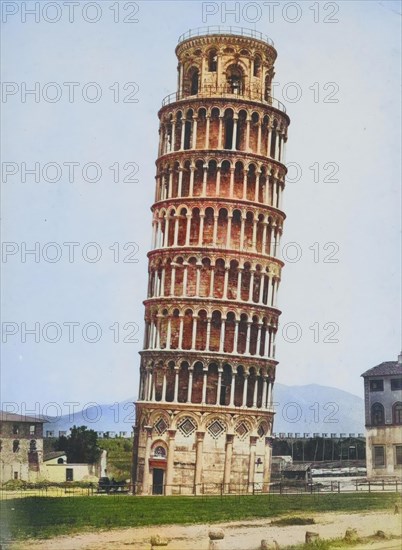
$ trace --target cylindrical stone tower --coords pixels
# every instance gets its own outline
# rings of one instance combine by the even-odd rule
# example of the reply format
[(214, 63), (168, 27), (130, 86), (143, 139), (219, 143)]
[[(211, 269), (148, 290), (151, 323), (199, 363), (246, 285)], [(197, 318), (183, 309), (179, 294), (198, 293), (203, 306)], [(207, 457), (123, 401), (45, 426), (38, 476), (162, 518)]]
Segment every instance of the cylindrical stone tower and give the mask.
[(257, 491), (267, 492), (269, 487), (271, 454), (270, 438), (273, 418), (272, 389), (275, 378), (275, 338), (278, 326), (277, 294), (283, 263), (277, 256), (285, 216), (281, 208), (286, 170), (283, 159), (289, 119), (282, 104), (271, 97), (271, 85), (277, 52), (269, 38), (254, 30), (210, 27), (191, 31), (180, 37), (176, 52), (178, 59), (178, 91), (165, 98), (160, 113), (160, 138), (156, 174), (152, 248), (149, 254), (149, 275), (148, 296), (145, 302), (145, 338), (141, 359), (139, 396), (137, 404), (133, 459), (133, 481), (136, 492), (144, 494), (196, 494), (212, 492)]

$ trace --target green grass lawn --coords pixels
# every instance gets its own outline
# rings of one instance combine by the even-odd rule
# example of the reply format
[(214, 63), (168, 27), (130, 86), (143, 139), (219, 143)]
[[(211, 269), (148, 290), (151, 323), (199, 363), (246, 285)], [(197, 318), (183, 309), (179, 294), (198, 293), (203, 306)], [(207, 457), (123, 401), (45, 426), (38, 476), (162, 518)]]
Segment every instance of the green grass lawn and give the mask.
[(373, 494), (352, 494), (304, 495), (271, 495), (208, 497), (161, 497), (105, 496), (59, 498), (43, 497), (31, 497), (1, 501), (1, 530), (3, 539), (44, 538), (86, 530), (91, 530), (152, 525), (218, 522), (234, 520), (243, 520), (276, 516), (297, 512), (349, 511), (353, 512), (375, 510), (392, 510), (399, 497), (393, 493)]

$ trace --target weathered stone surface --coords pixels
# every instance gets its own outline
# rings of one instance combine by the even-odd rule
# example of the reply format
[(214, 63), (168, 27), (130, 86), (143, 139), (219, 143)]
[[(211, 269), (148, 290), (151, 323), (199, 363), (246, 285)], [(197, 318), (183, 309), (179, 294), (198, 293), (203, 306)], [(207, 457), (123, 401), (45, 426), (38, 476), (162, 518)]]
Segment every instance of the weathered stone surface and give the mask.
[(161, 535), (155, 535), (157, 536), (152, 536), (150, 540), (152, 548), (156, 547), (160, 547), (167, 546), (169, 541), (165, 538), (160, 536)]
[(221, 529), (214, 529), (209, 531), (209, 539), (212, 540), (219, 540), (224, 539), (224, 531)]
[(305, 537), (305, 541), (306, 543), (310, 543), (320, 538), (318, 533), (309, 531), (306, 531)]
[(271, 542), (267, 540), (263, 539), (261, 542), (260, 550), (280, 550), (280, 547), (276, 540), (275, 540)]
[(359, 538), (358, 534), (357, 529), (352, 528), (348, 528), (345, 533), (345, 537), (344, 538), (345, 540), (350, 542), (353, 541), (357, 541)]

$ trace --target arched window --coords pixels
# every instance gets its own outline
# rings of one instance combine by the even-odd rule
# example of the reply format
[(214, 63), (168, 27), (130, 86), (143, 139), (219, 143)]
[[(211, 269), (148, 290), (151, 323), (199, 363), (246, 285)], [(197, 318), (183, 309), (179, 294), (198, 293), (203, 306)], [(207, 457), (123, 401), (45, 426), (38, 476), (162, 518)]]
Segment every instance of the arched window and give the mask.
[(393, 406), (393, 423), (395, 424), (402, 425), (402, 402), (395, 402)]
[(30, 443), (30, 449), (31, 453), (32, 451), (36, 451), (37, 447), (36, 442), (36, 440), (31, 440)]
[(217, 70), (217, 51), (213, 49), (209, 52), (208, 61), (208, 68), (209, 72), (216, 72)]
[(253, 76), (256, 77), (260, 76), (261, 62), (261, 58), (258, 56), (256, 56), (254, 60), (253, 71)]
[(153, 453), (155, 458), (165, 459), (166, 457), (166, 450), (163, 446), (159, 445), (160, 446), (156, 446)]
[(371, 412), (371, 422), (373, 426), (379, 426), (384, 425), (385, 421), (384, 413), (384, 409), (383, 405), (379, 403), (376, 403), (372, 405)]
[(231, 66), (228, 71), (228, 75), (227, 79), (228, 81), (229, 93), (239, 95), (243, 95), (243, 75), (241, 69), (237, 66)]
[(63, 458), (59, 458), (57, 461), (57, 464), (64, 464), (64, 459)]
[(194, 69), (191, 75), (191, 80), (190, 95), (194, 95), (198, 94), (199, 86), (199, 73), (198, 69)]

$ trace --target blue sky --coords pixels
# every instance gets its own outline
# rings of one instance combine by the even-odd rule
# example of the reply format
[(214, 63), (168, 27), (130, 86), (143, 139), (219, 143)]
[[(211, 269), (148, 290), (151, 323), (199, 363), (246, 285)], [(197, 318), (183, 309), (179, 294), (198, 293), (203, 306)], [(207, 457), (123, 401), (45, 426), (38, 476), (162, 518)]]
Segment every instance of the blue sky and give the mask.
[[(45, 20), (55, 18), (55, 7), (40, 11), (38, 23), (30, 15), (24, 23), (21, 3), (9, 2), (7, 21), (2, 23), (2, 80), (12, 85), (2, 104), (3, 132), (2, 158), (12, 172), (2, 184), (3, 242), (12, 243), (3, 262), (2, 328), (17, 333), (8, 335), (2, 351), (2, 400), (22, 404), (76, 401), (80, 403), (118, 401), (137, 394), (143, 311), (147, 280), (147, 253), (151, 240), (151, 206), (154, 196), (155, 161), (158, 143), (158, 111), (163, 97), (176, 90), (176, 62), (174, 51), (179, 35), (193, 27), (227, 24), (256, 29), (272, 37), (278, 52), (275, 96), (286, 104), (291, 119), (286, 163), (297, 163), (303, 171), (299, 181), (287, 184), (283, 206), (287, 216), (282, 244), (297, 243), (286, 250), (302, 254), (298, 262), (287, 262), (282, 277), (279, 300), (282, 327), (288, 327), (288, 338), (277, 336), (277, 381), (286, 384), (319, 383), (362, 394), (362, 372), (382, 361), (395, 359), (400, 350), (400, 231), (400, 19), (398, 2), (332, 2), (338, 13), (312, 12), (313, 2), (298, 2), (298, 14), (282, 1), (271, 22), (265, 3), (239, 3), (239, 17), (221, 12), (221, 3), (209, 3), (209, 11), (220, 10), (206, 19), (202, 2), (120, 2), (119, 23), (114, 2), (95, 2), (98, 12), (77, 10), (71, 24), (64, 4), (58, 1), (61, 17), (54, 24)], [(79, 162), (75, 180), (70, 184), (65, 166), (57, 182), (44, 181), (42, 169), (48, 163)], [(127, 176), (126, 162), (138, 164), (137, 182), (113, 182), (112, 164)], [(82, 167), (91, 162), (102, 168), (101, 180), (92, 183), (82, 178)], [(82, 335), (83, 327), (91, 321), (103, 329), (98, 343), (89, 343)], [(47, 323), (55, 323), (63, 329), (59, 342), (49, 343), (42, 333)], [(41, 176), (38, 183), (31, 174), (22, 182), (23, 165), (40, 164)], [(121, 261), (134, 248), (122, 249), (126, 243), (137, 243), (136, 264)], [(39, 322), (39, 343), (29, 333), (23, 342), (23, 322), (29, 329)], [(24, 81), (28, 89), (39, 83), (39, 101), (29, 94), (22, 103)], [(328, 162), (338, 165), (337, 182), (323, 182), (324, 176), (330, 175)], [(23, 246), (30, 248), (39, 242), (40, 259), (22, 255)], [(122, 342), (134, 325), (139, 325), (138, 343)], [(336, 343), (323, 342), (331, 325), (337, 323)], [(77, 82), (75, 100), (70, 102), (64, 82)], [(46, 244), (57, 242), (63, 254), (58, 262), (44, 261), (59, 250)], [(55, 81), (63, 92), (59, 101), (49, 102), (57, 88), (45, 85)], [(97, 90), (89, 82), (95, 82), (103, 95), (98, 102), (85, 101)], [(65, 242), (76, 242), (74, 261), (70, 263)], [(73, 343), (69, 341), (67, 322), (78, 323)], [(301, 91), (300, 101), (286, 101), (286, 92)], [(121, 101), (138, 86), (137, 103)], [(337, 264), (322, 261), (335, 248)], [(100, 250), (103, 257), (97, 262), (86, 261)], [(314, 182), (312, 166), (319, 167), (319, 182)], [(122, 19), (131, 15), (139, 21), (125, 24)], [(337, 103), (323, 102), (331, 91)], [(296, 326), (301, 338), (292, 344)], [(323, 18), (338, 19), (338, 23), (325, 23)], [(101, 14), (97, 23), (85, 21)], [(119, 342), (115, 342), (117, 325), (120, 329)], [(89, 326), (87, 340), (95, 337)], [(47, 340), (55, 335), (50, 326)]]

